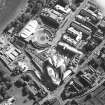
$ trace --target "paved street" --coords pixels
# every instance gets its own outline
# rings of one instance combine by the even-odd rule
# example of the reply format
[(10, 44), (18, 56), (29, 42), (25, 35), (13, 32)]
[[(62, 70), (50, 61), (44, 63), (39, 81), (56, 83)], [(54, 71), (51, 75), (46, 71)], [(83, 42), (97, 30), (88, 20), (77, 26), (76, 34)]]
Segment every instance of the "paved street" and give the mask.
[[(78, 8), (75, 13), (72, 12), (66, 17), (65, 21), (61, 24), (60, 29), (57, 31), (57, 33), (56, 33), (56, 38), (54, 39), (54, 43), (53, 46), (56, 45), (57, 42), (59, 41), (62, 35), (62, 33), (64, 33), (66, 29), (67, 29), (71, 22), (74, 20), (75, 20), (75, 17), (80, 11), (84, 7), (85, 7), (86, 3), (88, 2), (88, 0), (86, 0), (81, 4), (81, 6)], [(67, 83), (74, 76), (71, 76), (69, 77), (65, 80), (64, 84), (61, 85), (60, 87), (57, 88), (57, 90), (54, 92), (53, 96), (58, 97), (61, 99), (60, 97), (61, 92), (63, 91), (64, 87)], [(62, 104), (63, 103), (62, 100), (60, 100)], [(66, 21), (66, 23), (65, 22)], [(62, 27), (63, 26), (63, 27)], [(61, 27), (62, 27), (62, 28)], [(47, 98), (46, 99), (47, 99)]]

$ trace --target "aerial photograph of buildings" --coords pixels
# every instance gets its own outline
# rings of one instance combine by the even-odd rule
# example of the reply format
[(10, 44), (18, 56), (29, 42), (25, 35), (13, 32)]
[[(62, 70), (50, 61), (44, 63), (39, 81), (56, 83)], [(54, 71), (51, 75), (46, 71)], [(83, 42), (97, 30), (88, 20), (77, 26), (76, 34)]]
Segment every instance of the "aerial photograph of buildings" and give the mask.
[(0, 0), (0, 105), (105, 105), (105, 0)]

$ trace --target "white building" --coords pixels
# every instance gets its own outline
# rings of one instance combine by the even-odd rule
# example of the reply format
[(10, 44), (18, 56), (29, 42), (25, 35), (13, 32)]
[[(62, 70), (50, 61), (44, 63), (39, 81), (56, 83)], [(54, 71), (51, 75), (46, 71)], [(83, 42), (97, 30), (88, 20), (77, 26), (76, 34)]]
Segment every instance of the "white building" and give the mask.
[(16, 48), (13, 46), (11, 46), (9, 50), (7, 50), (4, 54), (13, 61), (21, 54), (21, 51)]
[(66, 43), (62, 42), (59, 42), (58, 45), (64, 47), (62, 48), (67, 49), (77, 54), (83, 55), (84, 54), (80, 51), (71, 46)]
[(35, 20), (30, 20), (26, 25), (21, 31), (19, 35), (21, 35), (19, 36), (23, 38), (26, 39), (35, 33), (39, 25), (37, 21)]
[(77, 43), (78, 42), (73, 39), (69, 37), (71, 36), (67, 36), (66, 34), (64, 35), (63, 36), (63, 40), (70, 44), (76, 45)]
[(67, 31), (73, 35), (77, 36), (76, 37), (75, 39), (77, 42), (81, 40), (82, 38), (82, 32), (76, 30), (72, 27), (68, 28)]
[(43, 16), (51, 18), (59, 23), (64, 19), (64, 16), (59, 12), (53, 9), (48, 8), (44, 8), (42, 11), (41, 15), (43, 15)]
[(66, 14), (70, 13), (71, 9), (69, 8), (62, 7), (62, 6), (57, 4), (55, 7), (55, 9), (62, 12)]
[(16, 99), (15, 100), (14, 96), (10, 98), (0, 104), (1, 105), (13, 105), (15, 103)]
[(1, 45), (0, 43), (0, 48), (1, 50), (0, 51), (1, 55), (0, 53), (0, 58), (5, 62), (6, 62), (7, 65), (15, 60), (16, 60), (16, 59), (20, 54), (21, 56), (21, 51), (14, 46), (9, 42), (8, 43), (8, 39), (7, 41), (5, 37), (0, 37), (0, 41)]

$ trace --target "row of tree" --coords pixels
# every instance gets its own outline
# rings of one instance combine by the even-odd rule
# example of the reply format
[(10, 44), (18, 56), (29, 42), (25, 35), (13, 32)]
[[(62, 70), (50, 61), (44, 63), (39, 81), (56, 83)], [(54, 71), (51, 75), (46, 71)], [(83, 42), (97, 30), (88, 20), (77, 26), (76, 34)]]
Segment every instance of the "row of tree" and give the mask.
[(21, 30), (28, 21), (35, 16), (42, 7), (45, 1), (43, 0), (28, 0), (27, 6), (24, 11), (24, 12), (19, 15), (12, 21), (11, 21), (3, 31), (3, 33), (8, 33), (8, 31), (12, 28), (14, 28), (12, 32), (13, 35), (20, 32)]
[(19, 33), (26, 23), (30, 20), (31, 16), (28, 14), (23, 13), (15, 19), (9, 23), (3, 31), (3, 33), (8, 33), (9, 30), (13, 28), (12, 34), (14, 34)]

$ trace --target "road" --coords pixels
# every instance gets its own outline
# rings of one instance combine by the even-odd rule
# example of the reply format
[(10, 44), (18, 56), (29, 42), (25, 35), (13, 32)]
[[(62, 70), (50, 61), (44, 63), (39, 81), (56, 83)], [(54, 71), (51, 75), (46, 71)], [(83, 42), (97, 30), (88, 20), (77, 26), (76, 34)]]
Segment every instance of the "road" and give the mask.
[[(62, 32), (63, 34), (73, 20), (75, 20), (75, 16), (79, 13), (82, 8), (84, 8), (89, 0), (85, 0), (83, 3), (82, 5), (81, 3), (81, 5), (74, 14), (73, 12), (71, 16), (71, 14), (68, 15), (66, 19), (65, 18), (66, 23), (64, 22), (62, 22), (66, 24), (61, 24), (61, 28), (58, 30), (56, 39), (55, 40), (55, 44), (59, 41), (62, 35)], [(100, 50), (105, 44), (105, 40), (103, 40), (101, 44), (98, 46), (97, 46), (95, 50), (94, 49), (92, 53), (88, 58), (78, 69), (78, 71), (82, 69), (89, 60), (93, 57), (94, 57), (95, 53), (96, 52)], [(72, 76), (68, 78), (67, 79), (63, 85), (56, 90), (59, 91), (59, 92), (55, 92), (58, 93), (54, 95), (56, 96), (57, 95), (58, 97), (60, 92), (61, 91), (62, 91), (64, 86), (66, 85), (64, 84), (68, 84), (67, 83), (72, 77)], [(95, 86), (93, 90), (89, 90), (91, 91), (95, 90), (95, 89), (97, 86), (96, 87)], [(103, 81), (99, 84), (97, 85), (101, 85)], [(62, 26), (63, 26), (63, 27), (62, 28)]]
[(89, 0), (84, 0), (84, 2), (80, 5), (81, 6), (77, 8), (75, 12), (71, 12), (65, 19), (60, 26), (58, 31), (57, 31), (55, 39), (53, 41), (53, 46), (55, 46), (60, 39), (62, 35), (65, 31), (70, 25), (71, 22), (75, 20), (75, 16), (79, 13), (82, 8), (84, 8)]
[(89, 61), (94, 57), (96, 52), (101, 50), (102, 48), (105, 44), (105, 39), (104, 39), (101, 44), (94, 49), (92, 53), (88, 58), (78, 69), (79, 70), (81, 70), (88, 62)]
[[(62, 32), (63, 34), (73, 20), (75, 20), (75, 16), (79, 13), (81, 9), (85, 7), (88, 1), (89, 0), (84, 0), (84, 1), (80, 6), (75, 12), (71, 12), (66, 18), (62, 24), (61, 24), (59, 29), (56, 34), (56, 38), (52, 41), (54, 42), (53, 45), (54, 47), (60, 39), (62, 35)], [(61, 104), (63, 105), (63, 101), (61, 99), (60, 95), (64, 88), (64, 87), (67, 83), (73, 76), (69, 76), (71, 77), (67, 78), (65, 82), (64, 81), (64, 85), (63, 83), (59, 88), (58, 86), (57, 90), (55, 90), (53, 95), (51, 93), (51, 96), (55, 97), (53, 96), (57, 97), (59, 98), (57, 99), (59, 99)], [(49, 94), (49, 96), (50, 96), (50, 95)]]
[[(86, 3), (87, 5), (88, 0), (84, 0), (84, 1), (76, 11), (77, 12), (73, 13), (73, 15), (70, 14), (67, 18), (68, 20), (65, 24), (63, 28), (62, 26), (62, 29), (58, 30), (58, 34), (60, 31), (61, 30), (62, 30), (65, 31), (70, 24), (75, 18), (75, 17), (80, 11), (84, 6), (85, 8)], [(73, 77), (70, 76), (65, 82), (63, 85), (64, 85)], [(59, 33), (58, 36), (56, 37), (60, 37)], [(60, 89), (62, 88), (58, 89), (58, 90), (62, 90)], [(60, 86), (63, 87), (65, 86)], [(61, 32), (62, 32), (63, 31), (61, 31)]]

